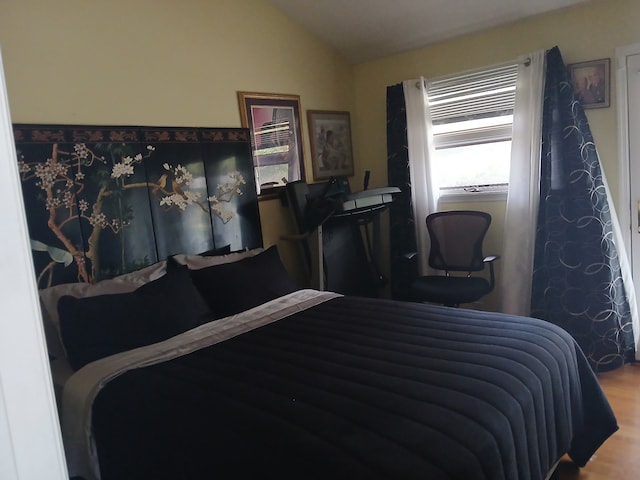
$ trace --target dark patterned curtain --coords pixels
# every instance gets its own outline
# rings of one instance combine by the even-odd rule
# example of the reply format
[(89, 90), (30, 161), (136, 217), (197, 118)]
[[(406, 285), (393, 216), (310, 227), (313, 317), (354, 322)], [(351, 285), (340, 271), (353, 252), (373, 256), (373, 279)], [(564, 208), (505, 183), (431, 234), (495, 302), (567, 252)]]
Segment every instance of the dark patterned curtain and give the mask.
[(555, 47), (547, 53), (547, 67), (543, 119), (543, 146), (541, 168), (540, 200), (534, 262), (531, 314), (561, 326), (572, 334), (587, 356), (594, 370), (602, 371), (613, 369), (635, 358), (630, 309), (621, 273), (617, 247), (613, 236), (611, 212), (597, 152), (583, 108), (575, 99), (559, 49)]
[(390, 207), (390, 246), (391, 292), (392, 298), (402, 300), (408, 299), (408, 285), (417, 276), (416, 263), (407, 259), (407, 254), (416, 251), (416, 240), (411, 195), (411, 188), (407, 140), (407, 129), (406, 110), (402, 83), (387, 87), (387, 141), (388, 163), (388, 185), (400, 188), (401, 193), (395, 196), (394, 201)]

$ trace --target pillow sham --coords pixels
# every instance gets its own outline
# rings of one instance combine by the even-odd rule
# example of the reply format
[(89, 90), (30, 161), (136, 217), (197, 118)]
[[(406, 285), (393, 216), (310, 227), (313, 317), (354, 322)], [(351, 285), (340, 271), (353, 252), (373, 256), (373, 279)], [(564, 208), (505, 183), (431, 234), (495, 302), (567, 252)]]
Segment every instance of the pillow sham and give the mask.
[(80, 298), (65, 296), (59, 299), (58, 308), (61, 336), (72, 369), (77, 370), (92, 361), (124, 351), (162, 341), (213, 319), (212, 313), (191, 281), (188, 268), (181, 266), (167, 272), (164, 276), (140, 287), (132, 292)]
[[(58, 313), (58, 302), (61, 297), (67, 295), (79, 298), (91, 297), (101, 295), (131, 292), (144, 285), (163, 276), (166, 272), (167, 261), (161, 261), (139, 270), (101, 281), (94, 284), (84, 283), (63, 284), (39, 290), (39, 294), (43, 319), (45, 336), (49, 355), (52, 359), (67, 356), (61, 341)], [(173, 257), (182, 265), (188, 264), (192, 268), (202, 268), (208, 266), (237, 261), (262, 252), (262, 248), (211, 257), (179, 254)]]
[(55, 325), (58, 326), (57, 304), (59, 299), (63, 296), (67, 295), (77, 297), (86, 297), (109, 294), (130, 292), (145, 284), (162, 277), (166, 272), (166, 261), (161, 261), (139, 270), (94, 283), (80, 283), (62, 284), (40, 290), (39, 293), (41, 304), (50, 321)]
[(229, 254), (231, 253), (231, 246), (232, 245), (228, 244), (227, 245), (200, 253), (201, 254), (198, 255), (207, 257), (218, 256)]
[(159, 278), (166, 273), (166, 261), (162, 261), (138, 270), (93, 284), (85, 283), (62, 284), (39, 290), (39, 295), (44, 326), (45, 337), (49, 355), (53, 358), (65, 357), (65, 352), (60, 339), (58, 309), (58, 302), (61, 297), (67, 295), (75, 297), (90, 297), (100, 295), (131, 292), (143, 285)]
[(210, 266), (236, 262), (240, 260), (254, 256), (265, 251), (261, 248), (256, 248), (256, 249), (240, 251), (228, 254), (213, 256), (191, 255), (181, 254), (173, 255), (171, 258), (179, 264), (188, 266), (190, 270), (205, 268)]
[(217, 319), (239, 313), (300, 289), (290, 277), (280, 259), (277, 247), (274, 245), (261, 253), (232, 263), (216, 265), (200, 269), (194, 269), (190, 271), (193, 282), (211, 309)]

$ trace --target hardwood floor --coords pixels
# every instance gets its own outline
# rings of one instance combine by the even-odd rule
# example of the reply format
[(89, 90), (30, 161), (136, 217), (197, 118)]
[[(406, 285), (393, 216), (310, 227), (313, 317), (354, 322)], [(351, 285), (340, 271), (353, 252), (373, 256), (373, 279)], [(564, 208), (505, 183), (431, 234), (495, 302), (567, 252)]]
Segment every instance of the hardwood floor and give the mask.
[(638, 478), (640, 467), (640, 363), (628, 365), (610, 372), (603, 373), (598, 376), (599, 380), (614, 411), (620, 428), (614, 435), (607, 440), (585, 467), (578, 469), (569, 462), (561, 462), (554, 477), (558, 480), (605, 480)]

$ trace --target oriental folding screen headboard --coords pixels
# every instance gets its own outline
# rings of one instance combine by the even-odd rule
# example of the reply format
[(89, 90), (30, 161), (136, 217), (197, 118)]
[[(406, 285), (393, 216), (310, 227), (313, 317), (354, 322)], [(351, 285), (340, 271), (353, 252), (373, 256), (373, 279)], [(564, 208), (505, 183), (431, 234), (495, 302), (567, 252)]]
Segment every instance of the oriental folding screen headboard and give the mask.
[(232, 251), (262, 246), (262, 240), (249, 133), (245, 128), (206, 128), (38, 125), (15, 124), (14, 134), (36, 273), (39, 288), (70, 282), (93, 282), (138, 269), (177, 253), (195, 254), (224, 247)]

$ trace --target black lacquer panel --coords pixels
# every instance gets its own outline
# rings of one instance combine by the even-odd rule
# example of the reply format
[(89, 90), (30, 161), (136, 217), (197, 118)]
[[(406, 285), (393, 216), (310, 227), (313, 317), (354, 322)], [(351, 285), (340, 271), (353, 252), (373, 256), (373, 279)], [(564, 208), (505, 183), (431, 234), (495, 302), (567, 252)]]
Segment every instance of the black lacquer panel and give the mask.
[(244, 129), (211, 128), (69, 126), (47, 125), (13, 125), (26, 210), (39, 287), (72, 282), (93, 282), (138, 269), (176, 253), (197, 253), (228, 244), (235, 250), (262, 246), (262, 240), (248, 131)]
[[(79, 221), (66, 221), (70, 216), (77, 215), (77, 210), (70, 200), (75, 198), (76, 186), (73, 182), (76, 173), (70, 172), (68, 154), (72, 146), (66, 142), (62, 132), (51, 132), (59, 137), (60, 143), (48, 144), (32, 142), (20, 142), (20, 137), (16, 134), (18, 158), (25, 206), (28, 213), (27, 218), (34, 264), (37, 273), (39, 285), (74, 282), (81, 278), (87, 281), (83, 242)], [(39, 132), (33, 132), (36, 137)]]
[[(213, 238), (210, 219), (202, 150), (196, 130), (184, 131), (184, 140), (171, 142), (167, 141), (157, 146), (151, 157), (146, 162), (147, 180), (150, 186), (148, 191), (156, 237), (158, 255), (159, 259), (164, 259), (171, 254), (182, 253), (196, 254), (212, 248)], [(168, 135), (175, 138), (175, 132), (167, 131)]]
[(258, 206), (253, 192), (257, 192), (253, 170), (250, 144), (245, 142), (223, 141), (217, 140), (213, 131), (205, 132), (205, 141), (203, 142), (204, 156), (212, 160), (205, 164), (208, 192), (210, 203), (210, 215), (213, 226), (215, 249), (230, 244), (232, 252), (243, 248), (254, 248), (262, 245), (262, 236), (260, 226)]

